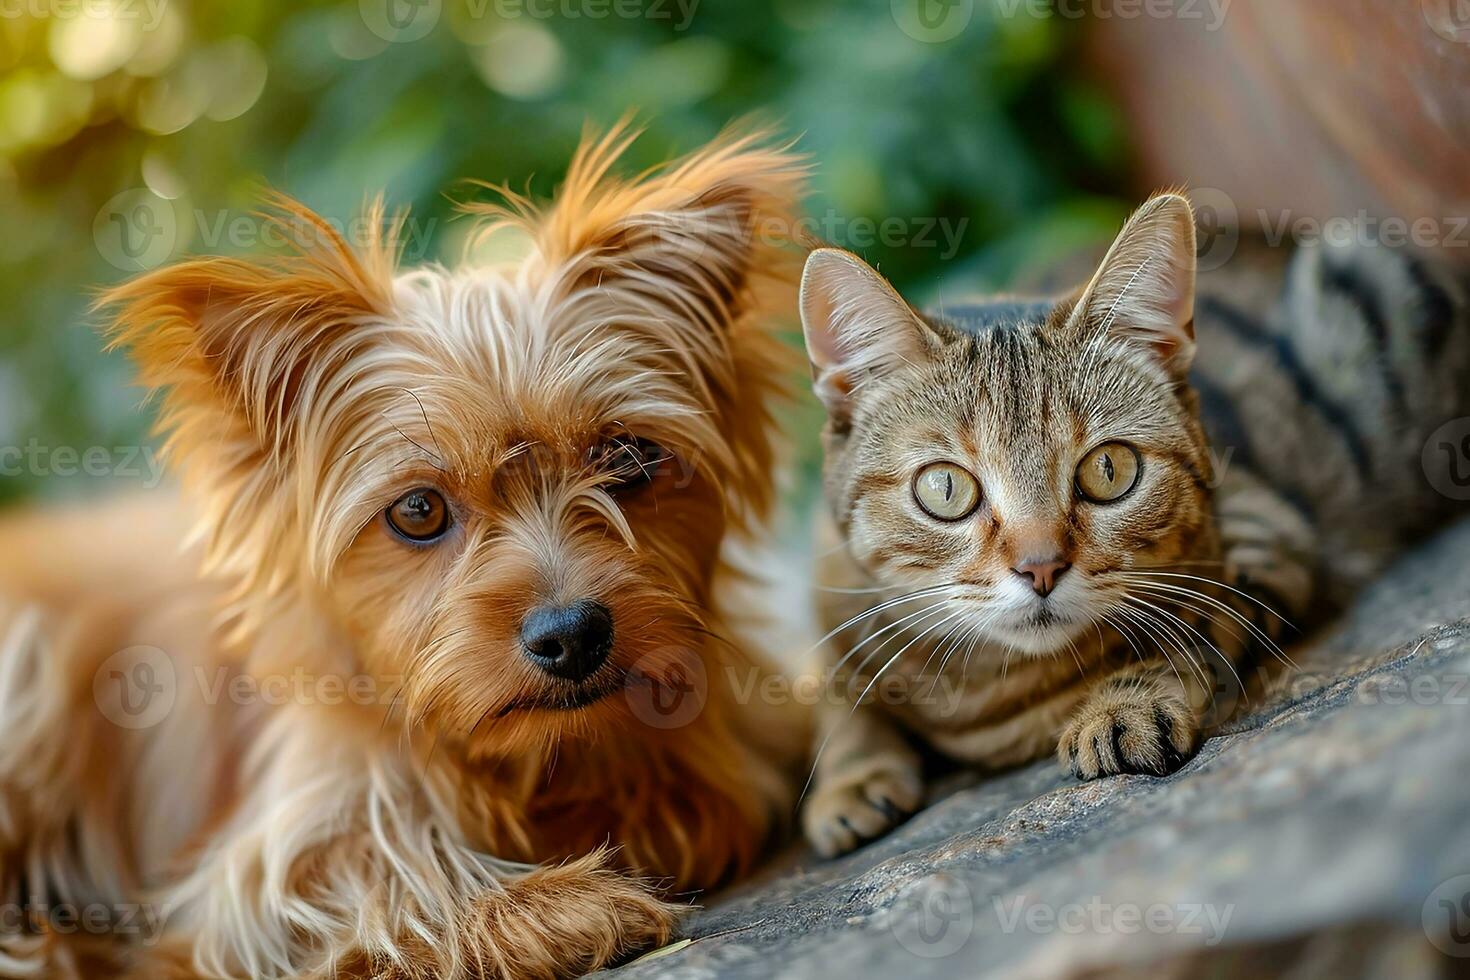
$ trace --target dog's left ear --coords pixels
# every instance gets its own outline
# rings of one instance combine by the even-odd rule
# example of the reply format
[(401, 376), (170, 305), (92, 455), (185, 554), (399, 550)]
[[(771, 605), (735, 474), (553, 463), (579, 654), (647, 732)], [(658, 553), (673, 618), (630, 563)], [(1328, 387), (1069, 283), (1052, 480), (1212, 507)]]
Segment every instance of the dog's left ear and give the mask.
[[(187, 456), (195, 445), (236, 441), (236, 452), (265, 451), (276, 457), (289, 450), (307, 409), (320, 404), (328, 389), (375, 340), (374, 322), (381, 323), (391, 304), (393, 254), (389, 241), (356, 251), (329, 223), (298, 203), (278, 195), (260, 218), (294, 246), (290, 253), (261, 259), (203, 257), (160, 268), (104, 292), (96, 307), (115, 312), (109, 333), (114, 346), (127, 348), (136, 364), (140, 383), (163, 394), (162, 422)], [(375, 205), (364, 218), (365, 228), (385, 226), (381, 205)]]
[(578, 284), (619, 289), (623, 296), (660, 307), (691, 323), (716, 330), (744, 314), (759, 295), (754, 279), (782, 274), (795, 278), (795, 211), (807, 170), (803, 158), (759, 133), (724, 137), (683, 160), (628, 182), (611, 177), (608, 170), (637, 135), (620, 126), (597, 141), (583, 144), (555, 201), (539, 228), (539, 246), (549, 261), (572, 263)]

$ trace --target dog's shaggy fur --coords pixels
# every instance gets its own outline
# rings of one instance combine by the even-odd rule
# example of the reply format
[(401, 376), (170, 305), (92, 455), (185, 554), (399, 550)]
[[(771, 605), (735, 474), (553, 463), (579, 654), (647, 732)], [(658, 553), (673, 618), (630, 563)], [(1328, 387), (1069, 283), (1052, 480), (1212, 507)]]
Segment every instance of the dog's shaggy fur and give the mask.
[[(632, 135), (623, 127), (582, 146), (554, 203), (540, 208), (514, 196), (486, 217), (487, 232), (528, 236), (528, 257), (505, 267), (396, 271), (392, 233), (356, 249), (299, 204), (276, 200), (277, 221), (312, 231), (310, 246), (274, 259), (203, 258), (160, 269), (112, 290), (102, 299), (146, 386), (161, 393), (161, 424), (185, 491), (81, 512), (23, 512), (0, 525), (0, 815), (0, 900), (44, 911), (0, 935), (0, 975), (88, 973), (92, 950), (62, 938), (44, 909), (137, 903), (165, 917), (156, 943), (134, 943), (123, 960), (136, 977), (549, 977), (583, 973), (668, 936), (679, 906), (664, 899), (726, 880), (749, 865), (785, 800), (782, 775), (735, 708), (732, 678), (752, 664), (717, 610), (726, 536), (758, 526), (772, 499), (770, 400), (785, 372), (771, 323), (793, 300), (787, 254), (756, 231), (787, 220), (798, 196), (802, 162), (757, 136), (729, 136), (689, 158), (631, 181), (609, 175)], [(585, 682), (557, 680), (531, 665), (518, 636), (529, 609), (590, 599), (604, 603), (615, 622), (611, 655)], [(454, 524), (436, 544), (410, 545), (391, 532), (384, 513), (404, 493), (426, 486), (443, 494)], [(631, 437), (654, 442), (671, 456), (645, 486), (618, 491), (599, 462)], [(129, 725), (122, 700), (132, 679), (171, 702), (147, 728)], [(669, 688), (702, 700), (666, 724), (654, 706)], [(375, 206), (364, 225), (395, 227)]]

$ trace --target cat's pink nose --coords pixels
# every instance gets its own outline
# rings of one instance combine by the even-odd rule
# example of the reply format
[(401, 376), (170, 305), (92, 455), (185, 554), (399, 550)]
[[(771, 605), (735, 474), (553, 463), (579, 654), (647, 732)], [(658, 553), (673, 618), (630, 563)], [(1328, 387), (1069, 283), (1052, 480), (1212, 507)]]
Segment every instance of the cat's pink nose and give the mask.
[(1044, 597), (1050, 594), (1061, 575), (1071, 567), (1071, 563), (1056, 559), (1034, 560), (1029, 559), (1012, 568), (1013, 572), (1023, 578), (1028, 580), (1037, 594)]

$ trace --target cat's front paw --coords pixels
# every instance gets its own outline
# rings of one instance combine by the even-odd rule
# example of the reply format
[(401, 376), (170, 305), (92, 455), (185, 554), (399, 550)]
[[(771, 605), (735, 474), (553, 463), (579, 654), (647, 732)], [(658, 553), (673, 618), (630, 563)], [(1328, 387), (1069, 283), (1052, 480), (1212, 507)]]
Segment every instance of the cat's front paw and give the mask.
[(802, 820), (805, 835), (816, 851), (825, 857), (834, 857), (848, 852), (868, 841), (883, 835), (920, 808), (923, 796), (922, 774), (907, 762), (832, 776), (815, 786), (803, 807)]
[(1087, 698), (1064, 729), (1058, 744), (1058, 760), (1080, 779), (1092, 779), (1119, 773), (1165, 775), (1179, 768), (1192, 755), (1198, 739), (1198, 727), (1193, 713), (1181, 698), (1151, 690), (1111, 687)]

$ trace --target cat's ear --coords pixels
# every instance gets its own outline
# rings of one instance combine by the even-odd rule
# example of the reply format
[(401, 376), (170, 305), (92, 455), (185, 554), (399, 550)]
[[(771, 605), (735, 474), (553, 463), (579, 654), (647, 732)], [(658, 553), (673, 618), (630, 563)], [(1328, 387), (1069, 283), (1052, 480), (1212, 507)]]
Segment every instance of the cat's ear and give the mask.
[(900, 365), (923, 360), (939, 341), (934, 333), (883, 277), (856, 256), (839, 248), (820, 248), (809, 254), (801, 279), (800, 308), (806, 346), (812, 367), (814, 390), (835, 420), (847, 417), (854, 392), (868, 378), (880, 375)]
[(1186, 197), (1168, 192), (1151, 198), (1129, 219), (1084, 292), (1074, 314), (1074, 321), (1088, 331), (1103, 330), (1143, 341), (1177, 381), (1186, 378), (1195, 353), (1194, 320), (1196, 265), (1196, 235), (1192, 208)]

